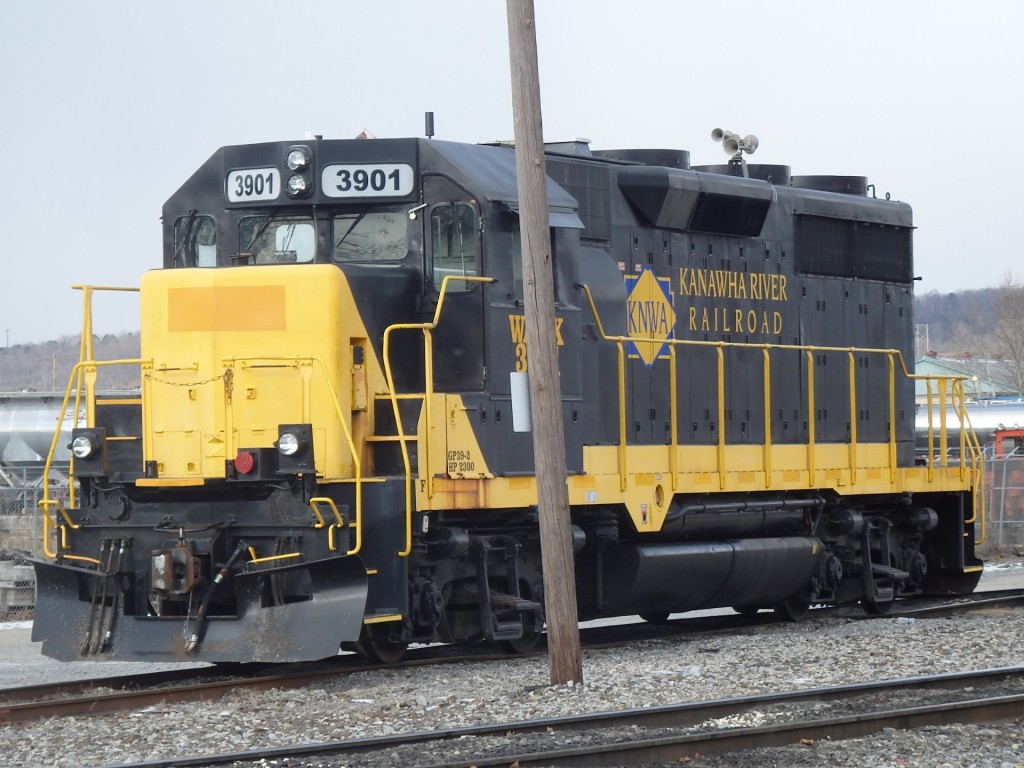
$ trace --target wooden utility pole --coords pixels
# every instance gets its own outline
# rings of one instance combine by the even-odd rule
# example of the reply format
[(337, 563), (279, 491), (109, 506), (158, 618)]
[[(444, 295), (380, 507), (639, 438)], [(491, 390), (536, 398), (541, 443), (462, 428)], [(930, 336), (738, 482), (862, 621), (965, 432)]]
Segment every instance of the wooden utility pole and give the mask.
[(549, 227), (534, 8), (533, 0), (507, 0), (516, 162), (518, 179), (525, 302), (525, 325), (528, 348), (528, 371), (544, 582), (544, 597), (548, 636), (551, 683), (583, 682), (565, 460), (565, 445), (555, 327), (551, 234)]

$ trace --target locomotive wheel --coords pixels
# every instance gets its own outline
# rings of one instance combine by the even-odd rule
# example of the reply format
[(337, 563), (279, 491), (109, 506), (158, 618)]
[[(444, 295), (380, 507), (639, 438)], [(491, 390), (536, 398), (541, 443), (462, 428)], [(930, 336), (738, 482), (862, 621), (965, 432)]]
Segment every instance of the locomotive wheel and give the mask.
[(521, 638), (510, 640), (502, 640), (498, 642), (501, 649), (508, 653), (523, 654), (527, 654), (535, 650), (539, 645), (542, 634), (539, 630), (525, 630)]
[(383, 638), (369, 639), (362, 641), (358, 644), (360, 652), (371, 661), (382, 664), (389, 665), (398, 663), (404, 655), (408, 647), (408, 643), (394, 641)]
[(356, 645), (357, 651), (371, 662), (389, 665), (398, 663), (404, 655), (408, 646), (408, 642), (392, 640), (371, 630), (367, 629)]
[(968, 594), (974, 591), (980, 579), (982, 571), (962, 573), (958, 572), (939, 572), (935, 573), (929, 572), (925, 585), (925, 594), (949, 595), (953, 594), (957, 595)]
[(670, 614), (666, 612), (653, 612), (649, 613), (643, 613), (639, 614), (641, 619), (648, 623), (655, 624), (663, 624), (667, 623)]
[(809, 601), (802, 599), (798, 596), (794, 596), (775, 604), (774, 609), (777, 616), (784, 621), (797, 622), (805, 618), (808, 614), (810, 605)]
[[(896, 590), (896, 583), (885, 579), (878, 579), (867, 581), (865, 587), (866, 595), (860, 600), (865, 613), (871, 615), (881, 615), (887, 613), (894, 602)], [(879, 599), (879, 592), (887, 596)]]
[[(521, 638), (509, 640), (498, 640), (498, 646), (507, 653), (526, 654), (536, 650), (541, 640), (544, 623), (542, 610), (537, 616), (526, 614), (522, 615), (523, 631)], [(543, 593), (542, 588), (539, 584), (533, 585), (521, 579), (519, 587), (521, 597), (543, 604)]]
[(882, 615), (887, 614), (894, 601), (893, 600), (879, 601), (874, 601), (862, 600), (861, 603), (865, 613), (871, 615)]

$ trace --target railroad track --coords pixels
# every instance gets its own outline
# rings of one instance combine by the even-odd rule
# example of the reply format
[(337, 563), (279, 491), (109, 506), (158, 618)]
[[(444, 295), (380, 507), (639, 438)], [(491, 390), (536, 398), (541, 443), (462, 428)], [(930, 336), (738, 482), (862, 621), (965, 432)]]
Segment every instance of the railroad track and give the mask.
[(165, 671), (124, 676), (0, 689), (0, 724), (26, 722), (56, 716), (104, 714), (141, 708), (159, 703), (188, 702), (210, 700), (240, 688), (247, 688), (254, 691), (298, 687), (351, 673), (382, 669), (395, 669), (444, 664), (456, 659), (461, 662), (505, 660), (518, 657), (517, 654), (481, 654), (452, 657), (425, 656), (407, 660), (395, 665), (366, 664), (353, 654), (314, 664), (290, 666), (283, 671), (277, 664), (241, 665), (230, 673), (219, 667)]
[[(459, 768), (495, 766), (619, 766), (677, 762), (690, 756), (777, 746), (810, 740), (854, 738), (889, 728), (907, 729), (939, 724), (993, 722), (1024, 717), (1024, 693), (1006, 694), (1007, 687), (1019, 688), (1024, 679), (1024, 666), (869, 683), (621, 711), (550, 718), (286, 747), (119, 764), (120, 768), (183, 768), (187, 766), (266, 765), (268, 761), (288, 761), (287, 765), (332, 764), (401, 765), (418, 768)], [(774, 710), (778, 721), (754, 726), (735, 725), (736, 718)], [(834, 705), (852, 700), (867, 702), (864, 710), (849, 714), (850, 706), (835, 706), (842, 714), (820, 716), (822, 701)], [(889, 704), (889, 699), (931, 699), (929, 704)]]
[[(230, 673), (223, 667), (169, 671), (13, 688), (0, 689), (0, 723), (22, 723), (55, 716), (108, 714), (164, 703), (212, 700), (236, 689), (266, 690), (276, 688), (294, 688), (354, 672), (386, 668), (381, 665), (368, 665), (354, 655), (342, 655), (327, 662), (283, 668), (273, 665), (232, 665)], [(754, 616), (728, 615), (683, 618), (660, 625), (641, 623), (586, 629), (582, 631), (585, 647), (596, 649), (614, 647), (645, 640), (678, 635), (683, 632), (704, 633), (728, 632), (776, 620), (770, 612), (763, 612)], [(953, 600), (907, 601), (886, 618), (934, 616), (1024, 602), (1024, 589), (977, 594)], [(413, 650), (407, 660), (387, 668), (394, 669), (459, 662), (506, 660), (518, 655), (488, 653), (446, 646)], [(815, 617), (839, 615), (849, 618), (873, 618), (858, 612), (826, 608), (814, 612)]]

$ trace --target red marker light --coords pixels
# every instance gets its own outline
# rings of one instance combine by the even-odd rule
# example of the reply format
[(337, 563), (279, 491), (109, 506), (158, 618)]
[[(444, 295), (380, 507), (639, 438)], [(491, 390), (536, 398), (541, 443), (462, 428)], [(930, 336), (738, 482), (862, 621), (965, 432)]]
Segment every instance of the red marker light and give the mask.
[(253, 453), (249, 451), (240, 450), (234, 460), (234, 466), (237, 472), (241, 474), (248, 474), (252, 472), (255, 466), (255, 458)]

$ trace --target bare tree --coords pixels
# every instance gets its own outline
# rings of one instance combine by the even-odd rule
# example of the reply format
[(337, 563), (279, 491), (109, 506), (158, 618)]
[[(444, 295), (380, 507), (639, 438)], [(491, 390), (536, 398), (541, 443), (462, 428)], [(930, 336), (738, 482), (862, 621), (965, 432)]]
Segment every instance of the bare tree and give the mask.
[(1024, 394), (1024, 286), (1008, 272), (996, 290), (994, 305), (996, 320), (992, 337), (994, 355), (1005, 362), (1007, 372), (1016, 388), (1018, 394)]

